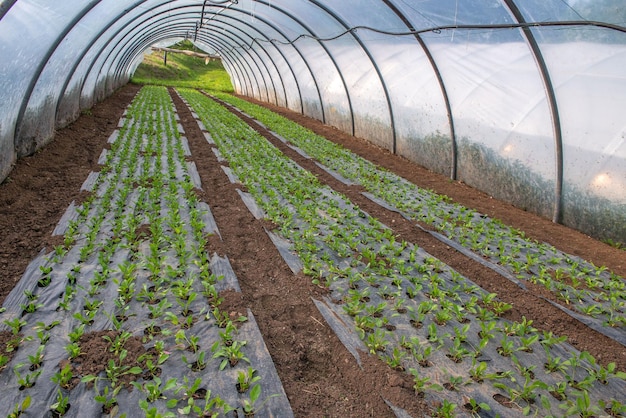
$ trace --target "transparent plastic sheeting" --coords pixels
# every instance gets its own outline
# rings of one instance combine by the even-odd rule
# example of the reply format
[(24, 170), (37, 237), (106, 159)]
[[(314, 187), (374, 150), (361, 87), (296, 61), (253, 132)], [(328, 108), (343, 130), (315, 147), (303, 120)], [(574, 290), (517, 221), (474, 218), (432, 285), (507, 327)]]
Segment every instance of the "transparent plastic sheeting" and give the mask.
[(127, 82), (151, 44), (167, 44), (186, 38), (222, 57), (236, 92), (300, 112), (381, 146), (431, 169), (467, 183), (494, 196), (541, 215), (579, 229), (598, 238), (626, 242), (626, 99), (626, 10), (620, 0), (366, 0), (240, 0), (236, 2), (208, 0), (68, 0), (60, 3), (41, 0), (0, 0), (0, 179), (5, 179), (17, 157), (30, 154), (50, 140), (55, 130), (77, 118), (82, 112)]

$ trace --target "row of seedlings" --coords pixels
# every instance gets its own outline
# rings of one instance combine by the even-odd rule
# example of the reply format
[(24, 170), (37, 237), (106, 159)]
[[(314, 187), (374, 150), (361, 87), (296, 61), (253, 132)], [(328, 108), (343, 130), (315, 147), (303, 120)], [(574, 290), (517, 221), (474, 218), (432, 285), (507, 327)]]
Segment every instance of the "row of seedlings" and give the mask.
[(371, 198), (399, 211), (406, 217), (430, 225), (458, 245), (481, 255), (506, 268), (513, 277), (541, 285), (552, 292), (562, 305), (585, 317), (586, 323), (600, 330), (604, 327), (619, 329), (600, 331), (626, 344), (624, 332), (626, 328), (626, 281), (603, 266), (598, 267), (580, 258), (563, 252), (550, 245), (526, 237), (524, 233), (476, 211), (455, 203), (446, 197), (418, 187), (412, 183), (366, 160), (295, 123), (262, 107), (226, 94), (215, 94), (221, 99), (237, 107), (251, 116), (325, 166), (347, 179), (365, 187)]
[[(39, 264), (39, 274), (32, 274), (33, 270), (29, 268), (22, 279), (4, 302), (5, 315), (14, 318), (2, 320), (4, 324), (10, 326), (19, 342), (35, 342), (32, 332), (25, 335), (19, 334), (20, 330), (30, 324), (36, 324), (31, 330), (36, 331), (40, 344), (33, 355), (28, 354), (34, 344), (15, 345), (14, 349), (20, 349), (13, 368), (17, 381), (4, 370), (1, 377), (10, 388), (17, 386), (18, 391), (11, 392), (18, 401), (5, 403), (4, 406), (15, 405), (11, 413), (15, 414), (30, 406), (43, 412), (48, 399), (38, 397), (33, 400), (28, 389), (32, 388), (43, 374), (43, 386), (52, 380), (60, 380), (67, 390), (69, 380), (76, 380), (74, 374), (66, 366), (59, 375), (50, 376), (56, 365), (46, 360), (50, 355), (47, 351), (54, 351), (54, 359), (64, 347), (70, 358), (77, 356), (81, 352), (73, 340), (66, 346), (62, 340), (63, 334), (70, 335), (70, 326), (62, 320), (71, 321), (72, 305), (82, 303), (75, 301), (78, 290), (90, 295), (94, 295), (105, 277), (110, 273), (110, 261), (118, 245), (101, 230), (112, 221), (111, 212), (122, 213), (126, 210), (125, 196), (127, 190), (120, 191), (120, 180), (125, 173), (134, 169), (118, 156), (132, 154), (131, 141), (121, 139), (112, 145), (100, 175), (92, 173), (85, 183), (84, 189), (92, 188), (96, 191), (89, 196), (75, 209), (73, 204), (70, 209), (74, 212), (67, 223), (61, 229), (65, 231), (63, 245), (59, 245)], [(115, 134), (121, 138), (131, 138), (138, 126), (132, 118), (140, 104), (126, 112), (130, 121)], [(59, 390), (56, 401), (50, 408), (59, 415), (64, 414), (70, 406), (66, 390)], [(74, 316), (88, 322), (96, 316), (98, 302), (89, 301)], [(29, 373), (22, 375), (19, 371), (26, 363), (19, 360), (25, 356), (30, 360)], [(14, 301), (24, 300), (21, 313), (14, 308)], [(122, 229), (123, 217), (118, 217), (114, 227)], [(90, 280), (78, 280), (90, 275)]]
[(611, 367), (603, 368), (587, 353), (580, 353), (553, 334), (536, 331), (530, 319), (512, 323), (499, 317), (510, 307), (425, 252), (410, 243), (396, 241), (392, 231), (354, 205), (349, 200), (319, 183), (317, 179), (284, 155), (238, 118), (199, 92), (181, 90), (210, 133), (230, 167), (274, 223), (283, 237), (291, 241), (304, 266), (304, 272), (333, 291), (332, 298), (338, 303), (369, 351), (378, 355), (392, 367), (409, 371), (413, 375), (416, 392), (439, 400), (437, 412), (449, 416), (462, 404), (471, 414), (490, 409), (502, 415), (511, 415), (516, 408), (521, 413), (553, 414), (598, 411), (607, 407), (622, 411), (624, 407), (618, 395), (624, 388), (624, 383)]
[[(1, 376), (14, 399), (2, 405), (0, 413), (18, 413), (27, 408), (38, 411), (50, 410), (56, 416), (142, 415), (163, 416), (228, 414), (238, 408), (241, 413), (253, 413), (262, 406), (260, 382), (235, 322), (219, 308), (220, 299), (215, 287), (217, 279), (211, 272), (209, 258), (205, 250), (207, 231), (185, 157), (186, 147), (181, 139), (171, 99), (165, 88), (144, 87), (129, 108), (122, 127), (111, 140), (111, 149), (103, 154), (103, 170), (87, 179), (93, 194), (76, 209), (77, 218), (69, 222), (61, 249), (57, 248), (42, 267), (40, 281), (45, 280), (45, 287), (33, 287), (39, 309), (19, 317), (22, 330), (27, 329), (11, 370), (7, 367)], [(27, 373), (23, 358), (33, 359)], [(18, 331), (15, 319), (5, 319), (4, 324), (13, 324)], [(16, 315), (8, 310), (4, 315)]]

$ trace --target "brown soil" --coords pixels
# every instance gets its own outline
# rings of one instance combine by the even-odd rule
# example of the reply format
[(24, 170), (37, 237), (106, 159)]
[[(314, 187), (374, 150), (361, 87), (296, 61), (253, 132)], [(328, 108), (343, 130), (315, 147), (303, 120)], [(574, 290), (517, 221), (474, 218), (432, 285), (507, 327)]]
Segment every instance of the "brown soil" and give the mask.
[[(376, 358), (362, 354), (363, 368), (359, 367), (322, 318), (311, 299), (324, 297), (328, 293), (302, 274), (293, 275), (263, 230), (273, 228), (266, 222), (257, 221), (248, 211), (220, 168), (214, 155), (184, 104), (172, 95), (183, 125), (205, 190), (197, 192), (211, 207), (222, 238), (209, 240), (208, 250), (230, 258), (243, 294), (225, 293), (222, 308), (234, 317), (250, 308), (255, 316), (286, 391), (296, 416), (387, 417), (394, 416), (383, 398), (417, 416), (427, 415), (428, 407), (413, 393), (411, 380), (407, 373), (393, 371)], [(97, 160), (124, 109), (138, 90), (138, 86), (128, 85), (57, 134), (54, 140), (36, 155), (19, 160), (9, 177), (0, 187), (0, 302), (4, 299), (20, 278), (28, 264), (41, 249), (55, 244), (51, 232), (71, 201), (80, 199), (80, 186), (90, 171), (98, 171)], [(568, 336), (570, 342), (579, 349), (588, 351), (604, 364), (615, 361), (621, 371), (626, 371), (626, 348), (587, 328), (536, 296), (534, 292), (527, 292), (436, 240), (398, 215), (381, 208), (360, 195), (360, 188), (343, 185), (281, 143), (270, 139), (286, 154), (317, 175), (320, 180), (348, 196), (358, 205), (393, 229), (400, 238), (420, 246), (514, 306), (507, 316), (512, 319), (531, 318), (535, 327)], [(461, 183), (450, 180), (314, 120), (292, 112), (272, 107), (279, 112), (422, 187), (429, 188), (524, 231), (530, 237), (547, 242), (563, 250), (608, 267), (619, 275), (626, 276), (626, 254), (585, 235), (500, 202)]]
[[(80, 349), (80, 355), (75, 358), (72, 362), (73, 371), (75, 376), (82, 378), (86, 376), (97, 376), (105, 370), (111, 359), (115, 362), (115, 366), (120, 368), (119, 380), (119, 384), (124, 385), (127, 389), (132, 390), (131, 383), (139, 379), (141, 374), (131, 372), (133, 366), (138, 366), (144, 369), (146, 361), (144, 357), (146, 351), (140, 337), (132, 336), (124, 340), (122, 346), (117, 351), (112, 348), (113, 344), (120, 336), (120, 332), (109, 330), (104, 330), (85, 334), (81, 336), (78, 342)], [(120, 361), (121, 348), (128, 354)], [(61, 361), (60, 368), (64, 367), (64, 362)]]

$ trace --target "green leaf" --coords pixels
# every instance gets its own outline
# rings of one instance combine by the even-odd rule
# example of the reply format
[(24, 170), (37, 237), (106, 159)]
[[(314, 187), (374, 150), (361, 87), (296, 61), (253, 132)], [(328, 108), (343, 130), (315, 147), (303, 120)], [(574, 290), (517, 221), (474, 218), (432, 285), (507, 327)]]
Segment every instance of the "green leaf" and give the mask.
[(21, 405), (21, 410), (24, 411), (30, 406), (31, 402), (31, 396), (27, 396), (23, 401)]
[(250, 399), (252, 404), (253, 404), (257, 401), (260, 396), (261, 392), (261, 385), (259, 384), (255, 385), (254, 385), (250, 391)]
[(177, 386), (177, 378), (170, 378), (172, 379), (168, 379), (163, 389), (163, 391), (169, 390)]
[(129, 373), (137, 375), (137, 374), (141, 374), (143, 371), (143, 369), (137, 366), (133, 367), (127, 372)]
[(171, 409), (176, 407), (178, 403), (178, 399), (170, 399), (166, 404), (167, 408)]
[(98, 378), (94, 375), (88, 375), (81, 378), (81, 382), (84, 383), (88, 383), (93, 381), (97, 379)]

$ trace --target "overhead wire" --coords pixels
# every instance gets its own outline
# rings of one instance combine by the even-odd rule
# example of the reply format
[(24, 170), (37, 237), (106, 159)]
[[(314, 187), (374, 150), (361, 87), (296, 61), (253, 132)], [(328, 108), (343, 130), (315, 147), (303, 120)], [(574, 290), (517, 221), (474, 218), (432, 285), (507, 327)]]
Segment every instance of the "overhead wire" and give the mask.
[(252, 49), (254, 42), (263, 42), (284, 45), (289, 45), (293, 44), (299, 40), (306, 38), (315, 40), (319, 42), (326, 42), (338, 39), (348, 34), (353, 34), (361, 30), (365, 30), (384, 35), (391, 36), (413, 36), (428, 33), (432, 33), (439, 34), (444, 31), (453, 30), (479, 30), (502, 29), (541, 28), (542, 27), (555, 27), (590, 26), (614, 30), (624, 33), (626, 33), (626, 27), (599, 21), (553, 21), (531, 22), (492, 24), (458, 24), (437, 26), (421, 29), (412, 29), (408, 31), (393, 31), (376, 28), (368, 26), (354, 26), (335, 35), (327, 37), (320, 37), (308, 34), (301, 34), (291, 40), (267, 39), (253, 38), (251, 43), (237, 47), (232, 47), (231, 50), (238, 48)]

